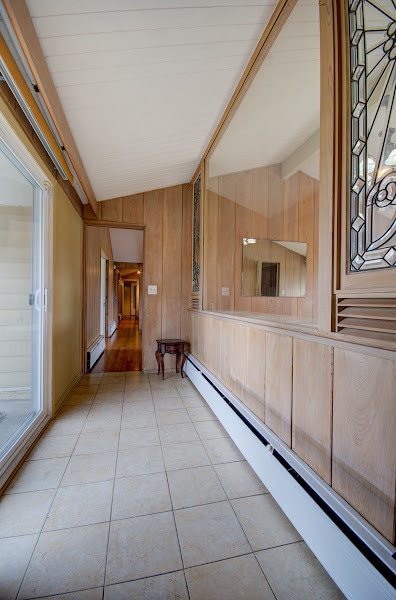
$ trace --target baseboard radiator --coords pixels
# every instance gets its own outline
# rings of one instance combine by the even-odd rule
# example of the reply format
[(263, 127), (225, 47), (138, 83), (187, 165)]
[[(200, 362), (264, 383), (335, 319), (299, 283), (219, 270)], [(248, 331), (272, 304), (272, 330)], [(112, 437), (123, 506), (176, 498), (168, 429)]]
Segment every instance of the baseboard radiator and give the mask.
[(108, 337), (111, 337), (115, 331), (117, 327), (117, 324), (115, 320), (113, 320), (110, 324), (108, 328)]
[(100, 335), (95, 341), (87, 350), (87, 371), (89, 372), (92, 368), (105, 349), (105, 339), (103, 335)]
[(349, 600), (396, 600), (396, 557), (395, 548), (372, 527), (333, 490), (212, 374), (191, 353), (187, 358), (184, 371), (216, 415), (260, 479), (326, 570)]

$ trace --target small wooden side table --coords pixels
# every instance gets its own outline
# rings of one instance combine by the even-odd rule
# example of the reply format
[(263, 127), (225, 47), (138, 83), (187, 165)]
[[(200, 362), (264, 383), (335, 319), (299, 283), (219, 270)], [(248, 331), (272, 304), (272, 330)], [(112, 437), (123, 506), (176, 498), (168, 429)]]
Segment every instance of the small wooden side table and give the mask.
[(162, 371), (162, 379), (164, 379), (164, 362), (163, 358), (165, 353), (176, 354), (176, 372), (179, 372), (179, 362), (181, 357), (181, 363), (180, 368), (181, 376), (184, 377), (183, 372), (183, 368), (185, 361), (185, 344), (188, 344), (184, 340), (178, 339), (156, 339), (158, 346), (155, 354), (158, 365), (158, 374)]

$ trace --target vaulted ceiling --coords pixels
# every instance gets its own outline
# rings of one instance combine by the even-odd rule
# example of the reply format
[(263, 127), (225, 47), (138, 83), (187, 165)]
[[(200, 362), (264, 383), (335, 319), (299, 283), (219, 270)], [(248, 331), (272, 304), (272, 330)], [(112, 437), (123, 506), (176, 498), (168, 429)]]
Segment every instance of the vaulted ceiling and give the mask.
[[(14, 38), (22, 51), (30, 74), (38, 88), (83, 191), (84, 200), (94, 206), (96, 202), (190, 181), (225, 109), (276, 6), (275, 0), (175, 0), (50, 0), (0, 0), (2, 17), (15, 33)], [(308, 7), (317, 6), (314, 0), (299, 0), (299, 4)], [(312, 52), (306, 59), (312, 62)]]

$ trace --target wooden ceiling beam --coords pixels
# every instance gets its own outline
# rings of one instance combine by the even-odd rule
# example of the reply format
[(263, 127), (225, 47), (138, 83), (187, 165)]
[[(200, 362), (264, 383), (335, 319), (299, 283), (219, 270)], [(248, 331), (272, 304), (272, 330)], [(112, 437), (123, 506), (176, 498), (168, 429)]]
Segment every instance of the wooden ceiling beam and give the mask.
[(3, 3), (24, 55), (38, 87), (41, 95), (65, 149), (90, 205), (96, 216), (99, 217), (100, 209), (70, 129), (62, 106), (37, 35), (25, 0), (3, 0)]

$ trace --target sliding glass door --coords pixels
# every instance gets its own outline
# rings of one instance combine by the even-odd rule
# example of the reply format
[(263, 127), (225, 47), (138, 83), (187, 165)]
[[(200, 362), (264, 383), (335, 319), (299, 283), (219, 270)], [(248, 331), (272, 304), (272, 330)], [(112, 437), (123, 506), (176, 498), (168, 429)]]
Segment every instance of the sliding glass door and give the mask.
[(43, 357), (45, 337), (46, 300), (47, 296), (44, 275), (44, 250), (45, 246), (44, 215), (44, 202), (46, 191), (35, 179), (23, 163), (4, 141), (0, 138), (0, 475), (5, 463), (14, 455), (20, 443), (26, 444), (27, 435), (34, 430), (38, 421), (43, 421), (44, 409), (43, 378)]

